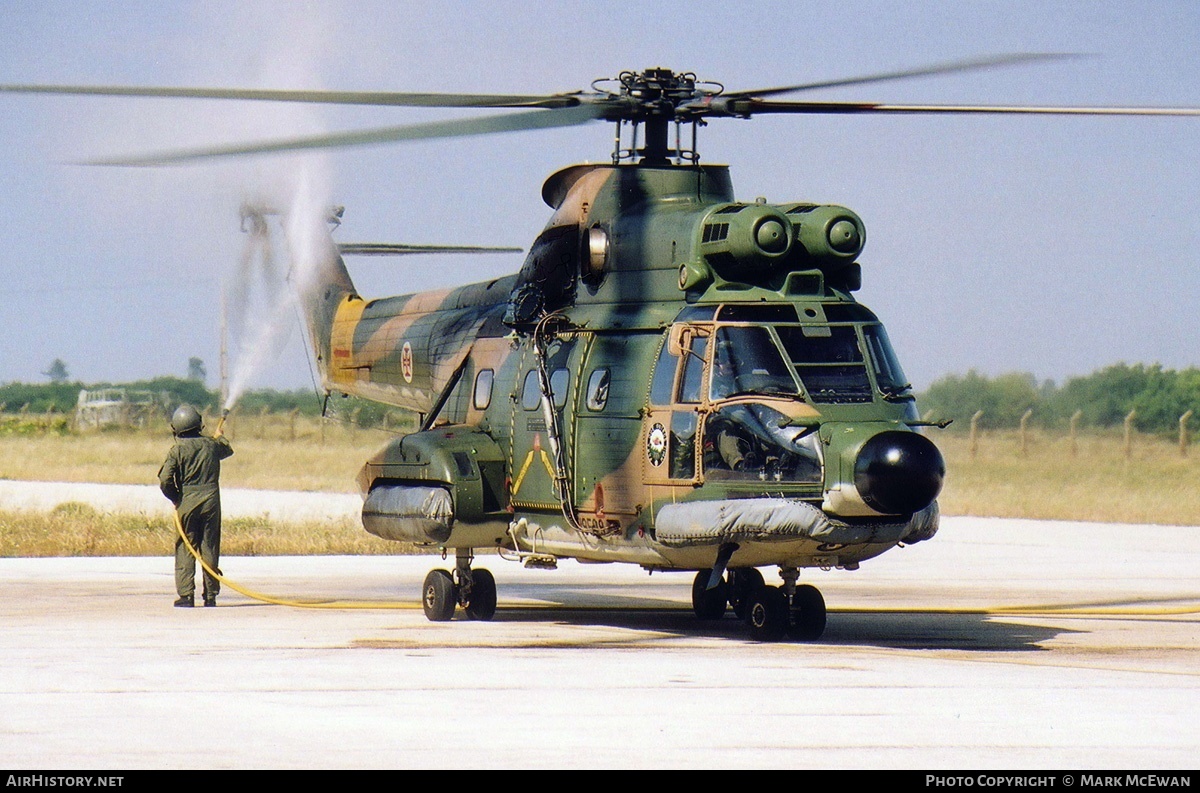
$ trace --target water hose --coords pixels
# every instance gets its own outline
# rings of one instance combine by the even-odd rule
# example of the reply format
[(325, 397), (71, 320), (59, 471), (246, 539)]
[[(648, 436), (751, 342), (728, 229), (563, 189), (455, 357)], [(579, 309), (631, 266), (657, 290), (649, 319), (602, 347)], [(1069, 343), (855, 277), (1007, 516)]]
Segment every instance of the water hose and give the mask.
[[(203, 558), (187, 537), (178, 509), (173, 509), (172, 514), (176, 530), (191, 555), (200, 565), (205, 572), (217, 580), (220, 584), (254, 600), (270, 604), (302, 608), (335, 609), (410, 609), (419, 607), (414, 604), (403, 604), (391, 602), (349, 601), (326, 600), (322, 601), (307, 600), (298, 600), (268, 595), (255, 591), (231, 581), (209, 565)], [(215, 434), (220, 437), (226, 419), (230, 411), (227, 407), (218, 423)]]

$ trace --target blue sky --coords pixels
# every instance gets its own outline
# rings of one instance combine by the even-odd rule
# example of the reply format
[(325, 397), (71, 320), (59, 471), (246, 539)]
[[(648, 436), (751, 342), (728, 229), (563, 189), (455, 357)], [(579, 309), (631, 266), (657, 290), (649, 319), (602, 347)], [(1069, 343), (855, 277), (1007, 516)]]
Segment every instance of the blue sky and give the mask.
[[(594, 79), (657, 65), (690, 72), (737, 90), (835, 78), (1009, 52), (1085, 52), (1090, 58), (807, 93), (805, 99), (938, 103), (1200, 106), (1200, 5), (1193, 2), (867, 2), (691, 3), (139, 2), (1, 1), (0, 82), (194, 85), (448, 92), (541, 93), (586, 89)], [(868, 227), (860, 298), (883, 318), (910, 378), (919, 389), (947, 373), (1026, 371), (1059, 381), (1120, 361), (1200, 367), (1194, 324), (1199, 294), (1200, 118), (765, 117), (716, 121), (701, 132), (701, 157), (730, 165), (739, 198), (840, 203), (858, 211)], [(85, 383), (185, 374), (189, 356), (204, 358), (214, 386), (218, 367), (220, 294), (244, 248), (237, 209), (246, 197), (287, 195), (301, 169), (317, 174), (330, 200), (347, 208), (339, 240), (527, 246), (550, 216), (539, 195), (542, 180), (563, 165), (608, 157), (612, 134), (606, 124), (462, 140), (370, 147), (320, 155), (290, 155), (166, 169), (99, 168), (70, 164), (88, 157), (451, 117), (453, 112), (148, 100), (0, 95), (0, 381), (37, 382), (55, 357)], [(368, 260), (351, 264), (359, 290), (371, 298), (470, 282), (513, 272), (521, 256)], [(305, 353), (296, 328), (278, 358), (256, 375), (256, 386), (311, 387)]]

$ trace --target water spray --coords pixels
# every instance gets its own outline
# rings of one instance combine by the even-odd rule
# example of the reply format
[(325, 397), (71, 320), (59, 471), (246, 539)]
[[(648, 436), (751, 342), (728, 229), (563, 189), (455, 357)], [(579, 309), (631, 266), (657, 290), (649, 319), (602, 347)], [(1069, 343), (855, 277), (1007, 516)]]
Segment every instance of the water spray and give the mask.
[[(237, 316), (232, 317), (240, 333), (235, 361), (223, 406), (223, 419), (234, 408), (256, 374), (273, 359), (280, 355), (290, 338), (298, 299), (316, 284), (316, 275), (328, 253), (329, 204), (320, 197), (322, 180), (314, 179), (305, 167), (299, 173), (290, 198), (284, 201), (250, 200), (242, 206), (242, 229), (248, 236), (232, 288)], [(278, 231), (282, 231), (287, 262), (284, 267), (280, 261), (271, 218), (279, 218)]]

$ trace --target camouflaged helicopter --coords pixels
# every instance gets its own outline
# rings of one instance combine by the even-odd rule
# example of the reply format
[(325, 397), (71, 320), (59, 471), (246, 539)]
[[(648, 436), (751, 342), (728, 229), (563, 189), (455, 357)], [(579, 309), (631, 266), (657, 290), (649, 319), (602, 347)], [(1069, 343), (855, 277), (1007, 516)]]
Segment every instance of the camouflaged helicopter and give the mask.
[[(913, 394), (879, 318), (852, 296), (860, 286), (865, 227), (853, 210), (829, 204), (737, 200), (727, 166), (699, 162), (696, 131), (710, 119), (762, 114), (999, 113), (1122, 115), (1199, 115), (1195, 109), (889, 105), (771, 100), (781, 94), (1063, 57), (1020, 54), (840, 80), (729, 93), (688, 73), (655, 68), (594, 82), (590, 92), (521, 96), (59, 86), (1, 86), (10, 91), (420, 106), (523, 109), (497, 116), (104, 161), (124, 165), (157, 165), (212, 157), (569, 126), (600, 120), (617, 124), (612, 162), (568, 166), (549, 177), (541, 193), (552, 214), (516, 275), (457, 288), (381, 299), (365, 299), (355, 288), (341, 255), (386, 251), (330, 241), (314, 286), (302, 296), (325, 393), (354, 395), (414, 411), (421, 417), (418, 431), (393, 439), (359, 473), (365, 530), (384, 538), (454, 551), (454, 569), (433, 569), (425, 580), (421, 599), (429, 620), (492, 619), (498, 603), (495, 578), (472, 562), (481, 549), (533, 568), (555, 568), (559, 559), (637, 564), (649, 571), (695, 571), (691, 602), (699, 620), (720, 620), (730, 607), (757, 640), (818, 639), (826, 626), (826, 605), (818, 589), (798, 581), (805, 567), (853, 569), (890, 549), (931, 539), (938, 529), (938, 499), (946, 473), (941, 452), (924, 434)], [(780, 585), (767, 584), (759, 568), (777, 567)]]

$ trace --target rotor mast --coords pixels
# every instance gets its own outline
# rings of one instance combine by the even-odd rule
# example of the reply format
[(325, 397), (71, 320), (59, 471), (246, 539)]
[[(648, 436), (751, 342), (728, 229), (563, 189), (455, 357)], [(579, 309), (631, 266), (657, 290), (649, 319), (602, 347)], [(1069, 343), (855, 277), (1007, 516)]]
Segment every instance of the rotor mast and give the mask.
[[(626, 159), (648, 165), (662, 165), (698, 161), (698, 155), (695, 149), (697, 127), (703, 123), (698, 115), (692, 113), (689, 106), (701, 98), (715, 95), (712, 90), (697, 89), (697, 79), (694, 73), (676, 73), (669, 69), (655, 67), (641, 72), (624, 71), (615, 80), (619, 85), (615, 90), (603, 91), (612, 98), (622, 100), (622, 111), (608, 117), (618, 125), (613, 158), (614, 165)], [(683, 149), (680, 127), (690, 121), (693, 125), (691, 149)], [(625, 121), (631, 122), (631, 145), (624, 150), (621, 146), (621, 128)], [(638, 128), (644, 129), (644, 144), (638, 149)], [(670, 135), (672, 124), (675, 128), (675, 146), (671, 145)], [(597, 81), (594, 87), (614, 80)]]

